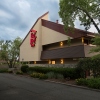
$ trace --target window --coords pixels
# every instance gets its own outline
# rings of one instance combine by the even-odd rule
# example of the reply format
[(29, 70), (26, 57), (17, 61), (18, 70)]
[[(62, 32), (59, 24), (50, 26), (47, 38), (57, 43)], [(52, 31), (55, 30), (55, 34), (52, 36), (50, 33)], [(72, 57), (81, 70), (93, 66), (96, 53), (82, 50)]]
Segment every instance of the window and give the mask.
[(34, 64), (36, 64), (36, 61), (34, 61)]
[(60, 42), (60, 46), (62, 47), (63, 46), (63, 42)]
[(84, 43), (84, 37), (82, 37), (82, 43)]
[(52, 64), (55, 64), (55, 61), (52, 61)]
[(61, 58), (61, 64), (65, 63), (64, 62), (63, 58), (62, 60)]

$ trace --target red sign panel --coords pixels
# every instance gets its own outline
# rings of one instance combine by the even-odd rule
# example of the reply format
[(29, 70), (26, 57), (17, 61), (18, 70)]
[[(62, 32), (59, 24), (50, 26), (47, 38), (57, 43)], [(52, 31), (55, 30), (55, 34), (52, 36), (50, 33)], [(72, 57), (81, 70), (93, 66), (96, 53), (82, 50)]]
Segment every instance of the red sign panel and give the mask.
[(34, 47), (36, 42), (36, 37), (37, 39), (36, 32), (38, 31), (34, 30), (29, 31), (31, 32), (30, 39), (30, 43), (31, 47)]

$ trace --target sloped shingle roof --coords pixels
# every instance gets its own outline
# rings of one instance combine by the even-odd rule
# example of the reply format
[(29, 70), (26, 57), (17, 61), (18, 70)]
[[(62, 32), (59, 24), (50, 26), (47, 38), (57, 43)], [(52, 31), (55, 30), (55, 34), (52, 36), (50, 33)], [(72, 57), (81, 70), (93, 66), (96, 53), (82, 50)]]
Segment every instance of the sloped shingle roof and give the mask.
[[(94, 35), (94, 33), (85, 31), (83, 30), (78, 29), (74, 28), (73, 33), (72, 31), (68, 31), (68, 32), (67, 34), (64, 30), (64, 25), (63, 25), (53, 22), (42, 19), (42, 26), (46, 27), (53, 30), (61, 33), (62, 34), (68, 35), (69, 36), (73, 38), (76, 38), (86, 36), (89, 34), (90, 35)], [(69, 27), (69, 29), (70, 29), (70, 28)]]

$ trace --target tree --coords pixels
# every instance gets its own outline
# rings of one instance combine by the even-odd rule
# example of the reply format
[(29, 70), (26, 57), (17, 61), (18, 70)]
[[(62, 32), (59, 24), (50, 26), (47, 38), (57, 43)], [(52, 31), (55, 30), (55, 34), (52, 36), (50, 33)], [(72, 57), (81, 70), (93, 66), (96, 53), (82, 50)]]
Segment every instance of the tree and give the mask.
[(79, 73), (81, 77), (82, 77), (86, 76), (84, 75), (85, 73), (83, 72), (90, 71), (90, 69), (93, 73), (94, 78), (100, 76), (100, 57), (98, 58), (88, 58), (80, 59), (77, 65), (77, 70), (79, 70)]
[(90, 52), (91, 53), (96, 52), (94, 53), (98, 53), (94, 56), (93, 55), (93, 59), (98, 58), (100, 58), (100, 36), (96, 36), (96, 37), (92, 39), (93, 43), (93, 45), (96, 45), (96, 47), (91, 49)]
[(11, 66), (11, 68), (15, 66), (15, 62), (19, 59), (19, 46), (22, 40), (21, 38), (17, 37), (16, 39), (12, 41), (7, 41), (9, 40), (5, 41), (2, 41), (4, 40), (0, 41), (0, 56), (1, 60), (7, 61), (5, 62), (7, 63), (10, 68)]
[(87, 31), (91, 26), (92, 25), (94, 25), (100, 35), (100, 27), (99, 29), (100, 21), (100, 0), (60, 0), (59, 6), (60, 4), (60, 9), (59, 14), (62, 19), (62, 23), (63, 22), (65, 27), (64, 27), (66, 32), (68, 31), (68, 27), (74, 28), (75, 25), (74, 24), (75, 20), (78, 19), (79, 19), (81, 23), (80, 25), (83, 25)]

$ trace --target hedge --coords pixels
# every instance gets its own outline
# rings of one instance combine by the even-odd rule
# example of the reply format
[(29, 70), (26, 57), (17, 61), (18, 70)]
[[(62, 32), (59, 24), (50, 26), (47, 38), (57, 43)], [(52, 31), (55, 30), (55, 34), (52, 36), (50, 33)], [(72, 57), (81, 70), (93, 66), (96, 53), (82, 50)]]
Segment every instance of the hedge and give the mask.
[(8, 69), (0, 69), (0, 73), (4, 73), (8, 72)]
[(21, 66), (21, 70), (23, 73), (27, 73), (29, 66), (27, 65), (23, 65)]
[(65, 77), (63, 78), (71, 77), (69, 78), (74, 79), (78, 78), (79, 75), (78, 74), (76, 68), (62, 68), (48, 67), (40, 67), (36, 66), (34, 67), (29, 67), (28, 70), (29, 72), (33, 72), (44, 73), (45, 74), (49, 72), (53, 72), (56, 73), (61, 74)]
[(77, 85), (81, 85), (85, 86), (96, 89), (100, 89), (100, 78), (95, 78), (89, 79), (79, 78), (81, 79), (77, 79), (76, 82)]

